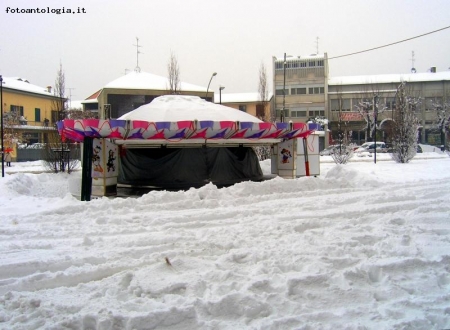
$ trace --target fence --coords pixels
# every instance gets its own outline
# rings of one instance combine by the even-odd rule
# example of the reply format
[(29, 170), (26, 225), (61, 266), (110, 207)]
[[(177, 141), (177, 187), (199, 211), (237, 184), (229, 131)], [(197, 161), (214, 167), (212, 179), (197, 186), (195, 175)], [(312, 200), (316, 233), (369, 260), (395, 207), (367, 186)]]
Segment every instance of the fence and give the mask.
[[(46, 149), (17, 149), (17, 155), (16, 162), (21, 162), (43, 160), (46, 158)], [(81, 160), (81, 154), (79, 149), (72, 149), (70, 152), (70, 159), (76, 159)]]

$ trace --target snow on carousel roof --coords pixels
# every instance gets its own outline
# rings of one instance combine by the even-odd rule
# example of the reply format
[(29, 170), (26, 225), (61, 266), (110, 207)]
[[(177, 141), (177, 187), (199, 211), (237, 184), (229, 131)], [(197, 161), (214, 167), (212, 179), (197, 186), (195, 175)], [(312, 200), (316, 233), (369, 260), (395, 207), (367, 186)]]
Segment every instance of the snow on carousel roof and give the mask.
[(232, 108), (208, 102), (196, 96), (167, 95), (155, 98), (152, 102), (126, 114), (117, 119), (102, 120), (97, 119), (64, 120), (57, 123), (59, 132), (62, 137), (77, 141), (83, 141), (85, 137), (114, 139), (116, 144), (123, 145), (132, 148), (167, 145), (186, 146), (203, 146), (207, 144), (236, 145), (265, 145), (279, 142), (283, 139), (290, 139), (298, 137), (305, 137), (312, 133), (317, 127), (302, 123), (268, 123), (246, 113)]
[[(139, 72), (133, 71), (105, 85), (104, 88), (132, 89), (162, 90), (168, 90), (169, 86), (169, 82), (168, 78), (145, 72)], [(180, 90), (184, 91), (206, 92), (207, 88), (183, 82), (180, 82)]]
[(236, 121), (261, 123), (262, 121), (255, 117), (245, 112), (236, 109), (206, 101), (197, 96), (167, 95), (155, 98), (151, 103), (142, 106), (120, 117), (119, 119), (126, 120), (139, 120), (155, 122), (164, 121), (184, 121), (188, 120), (209, 121)]

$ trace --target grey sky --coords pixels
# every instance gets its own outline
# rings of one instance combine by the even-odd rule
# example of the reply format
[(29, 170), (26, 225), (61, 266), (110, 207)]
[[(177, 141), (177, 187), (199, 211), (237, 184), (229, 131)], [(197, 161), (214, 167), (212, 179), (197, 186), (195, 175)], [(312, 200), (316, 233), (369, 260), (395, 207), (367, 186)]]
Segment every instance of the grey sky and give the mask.
[[(272, 74), (272, 56), (295, 55), (308, 55), (316, 52), (316, 37), (319, 37), (319, 53), (327, 52), (329, 57), (351, 53), (391, 43), (442, 28), (450, 25), (450, 1), (446, 0), (359, 0), (331, 1), (275, 0), (229, 0), (225, 1), (203, 0), (88, 0), (44, 1), (3, 0), (0, 5), (0, 73), (4, 76), (21, 76), (40, 86), (53, 85), (61, 60), (66, 76), (66, 94), (72, 93), (72, 100), (84, 99), (108, 83), (136, 67), (136, 36), (142, 46), (138, 65), (144, 71), (167, 77), (167, 64), (172, 50), (178, 59), (182, 81), (206, 87), (213, 71), (218, 73), (211, 83), (211, 90), (218, 92), (219, 85), (225, 86), (224, 93), (256, 92), (258, 87), (258, 70), (263, 61), (271, 78)], [(399, 73), (409, 73), (411, 68), (411, 51), (415, 52), (415, 66), (418, 72), (424, 72), (434, 65), (438, 71), (450, 70), (450, 28), (443, 31), (407, 42), (367, 53), (329, 61), (331, 76)], [(85, 8), (86, 14), (26, 14), (6, 13), (6, 7), (17, 8)]]

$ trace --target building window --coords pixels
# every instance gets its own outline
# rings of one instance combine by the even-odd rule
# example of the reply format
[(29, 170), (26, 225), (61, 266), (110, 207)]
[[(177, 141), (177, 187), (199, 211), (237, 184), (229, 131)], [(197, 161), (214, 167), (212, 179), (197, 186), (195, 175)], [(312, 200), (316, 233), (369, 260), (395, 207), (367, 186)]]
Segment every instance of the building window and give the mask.
[(291, 88), (291, 95), (302, 95), (306, 94), (306, 88)]
[(317, 62), (317, 66), (323, 67), (324, 65), (324, 61), (322, 60), (318, 60)]
[(24, 116), (24, 110), (23, 106), (21, 106), (11, 105), (10, 108), (10, 112), (13, 113), (14, 113), (19, 116)]
[(350, 99), (332, 99), (330, 103), (331, 112), (332, 111), (340, 111), (338, 110), (345, 111), (350, 111)]
[(315, 67), (316, 66), (316, 62), (314, 61), (308, 61), (308, 66), (311, 67)]
[(246, 105), (239, 105), (239, 110), (245, 112), (246, 112)]
[(289, 89), (285, 89), (284, 91), (285, 91), (283, 94), (283, 89), (276, 89), (276, 95), (278, 96), (289, 95)]
[(442, 97), (433, 97), (431, 98), (425, 98), (425, 110), (427, 111), (431, 111), (439, 109), (441, 106), (442, 108)]
[(40, 110), (39, 108), (35, 108), (35, 120), (36, 122), (40, 122), (41, 121), (41, 117)]
[(323, 110), (310, 110), (309, 113), (309, 117), (316, 117), (325, 116), (325, 111)]
[(324, 94), (324, 87), (311, 87), (308, 89), (308, 93), (311, 94)]
[(387, 110), (391, 110), (395, 109), (395, 98), (386, 98), (386, 101), (385, 106)]
[(291, 117), (299, 118), (300, 117), (306, 117), (306, 111), (304, 110), (292, 110), (291, 113)]
[(261, 119), (264, 119), (265, 115), (265, 108), (264, 104), (257, 104), (256, 107), (256, 116)]

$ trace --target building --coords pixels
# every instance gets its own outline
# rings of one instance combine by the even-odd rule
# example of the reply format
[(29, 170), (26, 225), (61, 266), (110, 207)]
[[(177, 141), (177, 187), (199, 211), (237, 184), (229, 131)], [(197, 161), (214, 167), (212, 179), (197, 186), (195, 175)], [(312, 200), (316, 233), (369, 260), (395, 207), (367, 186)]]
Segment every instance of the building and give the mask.
[(275, 97), (274, 104), (277, 114), (277, 121), (306, 122), (311, 119), (322, 118), (325, 125), (324, 129), (328, 131), (328, 137), (321, 146), (321, 149), (331, 143), (336, 139), (339, 117), (345, 134), (349, 141), (359, 144), (372, 139), (366, 131), (366, 122), (356, 106), (362, 101), (372, 102), (376, 94), (379, 102), (378, 128), (377, 139), (389, 142), (389, 127), (392, 122), (396, 91), (401, 82), (406, 82), (410, 95), (421, 99), (420, 105), (417, 109), (417, 116), (420, 122), (419, 141), (428, 144), (441, 145), (440, 135), (436, 128), (436, 113), (432, 104), (448, 102), (450, 98), (450, 71), (437, 72), (435, 67), (424, 73), (396, 74), (385, 75), (329, 77), (329, 70), (327, 54), (319, 55), (273, 57), (273, 85)]
[(262, 101), (259, 93), (233, 93), (225, 94), (220, 92), (219, 94), (215, 93), (214, 98), (214, 102), (245, 112), (262, 120), (266, 121), (270, 121), (270, 116), (272, 109), (273, 94), (270, 92), (268, 95), (267, 100)]
[(57, 111), (54, 111), (55, 105), (60, 99), (52, 94), (51, 87), (49, 86), (45, 88), (30, 83), (28, 80), (17, 77), (3, 77), (2, 94), (2, 106), (5, 134), (4, 138), (6, 139), (5, 146), (9, 143), (16, 142), (20, 142), (30, 144), (46, 141), (47, 134), (51, 131), (55, 131), (54, 125), (58, 119)]
[(433, 104), (442, 104), (450, 98), (450, 71), (437, 72), (432, 68), (429, 72), (420, 73), (361, 76), (335, 77), (329, 79), (328, 96), (329, 101), (327, 115), (330, 122), (331, 138), (332, 140), (340, 116), (345, 123), (345, 130), (351, 141), (359, 144), (370, 139), (365, 131), (366, 123), (356, 106), (363, 100), (372, 101), (376, 94), (379, 102), (378, 126), (380, 130), (376, 138), (390, 143), (389, 128), (390, 123), (394, 117), (396, 91), (401, 82), (406, 82), (408, 94), (413, 97), (421, 99), (415, 114), (421, 123), (418, 138), (420, 143), (435, 145), (441, 145), (440, 133), (436, 129), (436, 112)]
[(314, 54), (306, 56), (295, 56), (273, 57), (273, 85), (275, 98), (274, 103), (278, 121), (306, 122), (309, 118), (313, 118), (326, 115), (328, 88), (328, 66), (327, 53), (323, 54)]
[[(149, 103), (158, 96), (170, 94), (169, 86), (170, 86), (168, 78), (137, 70), (135, 70), (105, 85), (101, 90), (90, 97), (90, 103), (84, 102), (85, 110), (91, 104), (95, 104), (94, 98), (98, 101), (99, 118), (117, 118), (145, 104)], [(207, 88), (186, 83), (180, 81), (178, 95), (191, 95), (206, 98)]]

